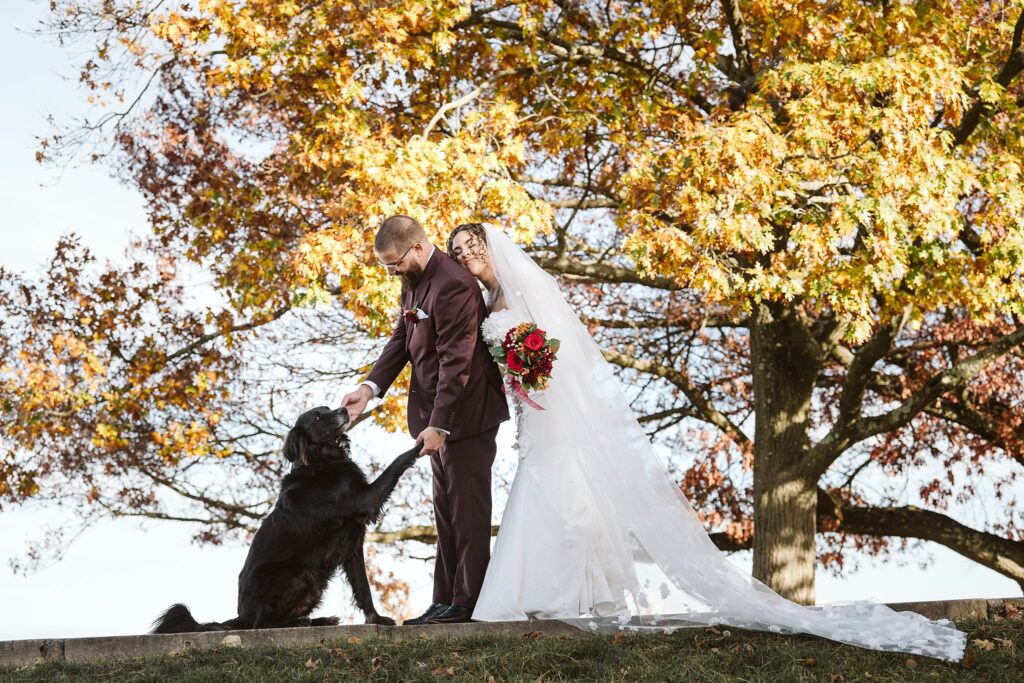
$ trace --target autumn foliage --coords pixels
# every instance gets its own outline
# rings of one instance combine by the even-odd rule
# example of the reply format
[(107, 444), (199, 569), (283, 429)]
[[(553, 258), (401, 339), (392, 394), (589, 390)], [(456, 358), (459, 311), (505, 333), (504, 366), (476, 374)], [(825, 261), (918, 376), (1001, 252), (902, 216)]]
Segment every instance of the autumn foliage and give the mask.
[[(894, 540), (931, 539), (1024, 583), (1024, 549), (1019, 509), (1024, 409), (1021, 405), (1024, 229), (1021, 2), (804, 2), (542, 0), (537, 2), (215, 0), (150, 6), (130, 0), (56, 1), (50, 30), (93, 48), (81, 78), (97, 105), (96, 119), (59, 131), (45, 141), (40, 156), (54, 163), (83, 152), (113, 166), (148, 199), (150, 230), (123, 267), (93, 268), (73, 241), (58, 245), (53, 267), (41, 282), (3, 273), (3, 443), (0, 501), (7, 506), (40, 496), (69, 496), (85, 510), (194, 520), (212, 540), (262, 515), (279, 468), (273, 449), (290, 419), (265, 407), (300, 402), (361, 374), (394, 315), (397, 286), (372, 260), (372, 233), (382, 217), (402, 212), (418, 217), (438, 243), (456, 223), (484, 219), (502, 225), (555, 275), (632, 389), (640, 419), (671, 456), (682, 486), (723, 548), (754, 548), (755, 574), (794, 599), (812, 601), (815, 555), (838, 569), (850, 544), (883, 553)], [(950, 503), (990, 496), (990, 516), (971, 526), (946, 514)], [(377, 414), (388, 429), (401, 425), (401, 404), (392, 397)]]

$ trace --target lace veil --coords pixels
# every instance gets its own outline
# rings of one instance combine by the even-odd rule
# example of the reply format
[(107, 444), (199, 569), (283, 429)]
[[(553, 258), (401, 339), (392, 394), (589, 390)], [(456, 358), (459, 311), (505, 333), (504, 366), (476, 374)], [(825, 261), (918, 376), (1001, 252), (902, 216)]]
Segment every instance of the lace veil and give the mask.
[(550, 500), (537, 502), (555, 509), (568, 537), (586, 539), (585, 551), (599, 558), (597, 575), (584, 578), (594, 599), (566, 613), (547, 614), (586, 629), (669, 630), (687, 626), (721, 624), (773, 632), (806, 633), (872, 649), (900, 651), (958, 661), (964, 653), (965, 635), (948, 621), (931, 621), (916, 613), (896, 612), (886, 606), (865, 601), (805, 607), (785, 599), (728, 561), (710, 538), (634, 416), (612, 370), (589, 333), (564, 298), (556, 282), (501, 230), (487, 225), (486, 235), (490, 258), (509, 308), (508, 318), (535, 322), (561, 343), (549, 388), (536, 399), (546, 410), (524, 409), (520, 429), (520, 466), (553, 467), (563, 492), (572, 487), (573, 495), (552, 495)]

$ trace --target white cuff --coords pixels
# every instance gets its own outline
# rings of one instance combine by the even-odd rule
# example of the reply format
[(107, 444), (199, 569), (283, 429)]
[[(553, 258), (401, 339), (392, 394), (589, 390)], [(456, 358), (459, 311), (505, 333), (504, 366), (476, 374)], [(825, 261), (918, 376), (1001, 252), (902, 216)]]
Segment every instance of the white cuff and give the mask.
[(368, 386), (371, 390), (373, 397), (375, 398), (379, 397), (379, 387), (373, 381), (366, 380), (362, 382), (361, 381), (360, 386), (364, 385)]

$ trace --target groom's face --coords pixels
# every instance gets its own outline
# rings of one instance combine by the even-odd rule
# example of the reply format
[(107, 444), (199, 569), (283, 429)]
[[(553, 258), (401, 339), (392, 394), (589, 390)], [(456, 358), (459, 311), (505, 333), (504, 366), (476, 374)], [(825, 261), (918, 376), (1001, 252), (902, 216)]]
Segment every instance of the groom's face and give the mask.
[(404, 285), (411, 287), (415, 286), (423, 272), (421, 261), (424, 248), (422, 243), (415, 243), (406, 249), (392, 248), (382, 251), (375, 251), (377, 259), (385, 268), (389, 274), (400, 277)]

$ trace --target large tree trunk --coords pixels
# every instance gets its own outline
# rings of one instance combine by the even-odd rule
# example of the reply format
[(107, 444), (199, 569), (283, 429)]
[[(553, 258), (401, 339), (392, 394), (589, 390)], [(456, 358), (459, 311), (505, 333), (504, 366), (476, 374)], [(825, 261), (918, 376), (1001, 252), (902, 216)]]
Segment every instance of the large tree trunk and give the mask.
[(784, 596), (801, 604), (813, 604), (815, 600), (816, 527), (817, 481), (803, 471), (802, 460), (809, 447), (809, 425), (812, 394), (821, 363), (819, 348), (804, 320), (796, 309), (774, 304), (763, 303), (756, 306), (752, 319), (750, 336), (755, 413), (754, 474), (754, 576)]

